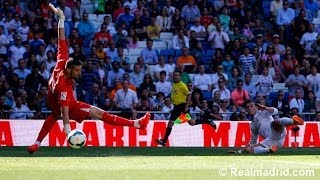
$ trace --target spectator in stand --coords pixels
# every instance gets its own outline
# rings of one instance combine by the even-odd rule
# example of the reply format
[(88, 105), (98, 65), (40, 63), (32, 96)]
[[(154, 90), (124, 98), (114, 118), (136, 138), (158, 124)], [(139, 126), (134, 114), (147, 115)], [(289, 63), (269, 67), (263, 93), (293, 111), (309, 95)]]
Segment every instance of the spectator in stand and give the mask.
[(149, 2), (148, 9), (149, 13), (151, 17), (155, 17), (154, 18), (160, 14), (160, 10), (161, 10), (157, 0), (152, 0)]
[(197, 5), (194, 5), (194, 0), (188, 0), (188, 4), (184, 6), (183, 7), (181, 10), (181, 17), (185, 19), (186, 20), (188, 24), (193, 24), (195, 22), (196, 18), (200, 18), (201, 14), (200, 15), (200, 11)]
[(189, 41), (188, 37), (184, 35), (185, 33), (183, 29), (179, 29), (178, 32), (178, 34), (174, 36), (172, 41), (173, 47), (173, 49), (178, 50), (179, 50), (185, 47), (187, 48), (191, 47), (189, 45)]
[(221, 77), (218, 81), (218, 85), (214, 90), (213, 88), (212, 95), (213, 97), (216, 91), (217, 93), (217, 90), (220, 94), (221, 99), (224, 99), (222, 100), (227, 101), (226, 107), (228, 107), (230, 104), (230, 90), (226, 88), (225, 84), (225, 80), (222, 78)]
[(1, 95), (0, 95), (0, 119), (7, 119), (8, 117), (8, 112), (10, 113), (12, 111), (12, 107), (8, 106), (5, 102), (5, 96)]
[(73, 45), (78, 44), (81, 48), (83, 44), (83, 41), (81, 37), (79, 37), (78, 29), (77, 28), (73, 28), (71, 32), (71, 35), (69, 39), (70, 43), (70, 46), (75, 46)]
[(165, 97), (164, 101), (163, 112), (166, 112), (165, 117), (166, 115), (166, 119), (170, 118), (170, 112), (173, 110), (174, 106), (171, 102), (171, 98), (169, 97)]
[(228, 76), (227, 74), (223, 72), (223, 66), (220, 64), (217, 66), (216, 73), (213, 74), (212, 77), (213, 88), (217, 88), (218, 86), (218, 80), (222, 78), (222, 80), (223, 78), (225, 82), (228, 83)]
[(316, 107), (317, 111), (320, 111), (320, 73), (318, 73), (318, 69), (316, 65), (312, 65), (311, 68), (311, 74), (307, 75), (306, 80), (307, 78), (308, 84), (308, 89), (309, 91), (313, 91), (315, 95), (316, 99)]
[(166, 71), (161, 71), (160, 74), (160, 80), (155, 84), (156, 88), (156, 91), (159, 92), (163, 92), (165, 96), (165, 97), (170, 95), (172, 87), (172, 84), (168, 81), (166, 81)]
[(289, 88), (289, 94), (291, 97), (295, 96), (297, 88), (298, 89), (300, 89), (302, 93), (302, 97), (304, 96), (304, 92), (303, 88), (307, 88), (308, 86), (308, 82), (304, 76), (300, 74), (300, 70), (299, 66), (295, 66), (293, 71), (294, 73), (290, 75), (289, 76), (286, 80), (285, 82), (285, 86)]
[[(277, 53), (275, 49), (274, 45), (270, 44), (269, 46), (268, 44), (268, 48), (267, 46), (266, 52), (263, 53), (261, 58), (260, 65), (261, 66), (265, 66), (268, 58), (271, 57), (273, 61), (273, 62), (275, 65), (279, 65), (280, 63), (280, 54)], [(274, 38), (280, 37), (277, 35), (273, 35)]]
[[(202, 16), (200, 18), (201, 24), (204, 25), (205, 28), (207, 29), (210, 24), (211, 24), (212, 16), (211, 14), (213, 13), (209, 12), (208, 7), (210, 10), (210, 7), (208, 6), (206, 7), (204, 7), (202, 12)], [(211, 10), (212, 12), (212, 9)]]
[[(151, 108), (152, 109), (156, 108), (156, 105), (162, 104), (164, 103), (160, 102), (159, 102), (156, 104), (155, 101), (151, 95), (150, 97), (150, 93), (148, 89), (142, 89), (141, 92), (139, 102), (138, 104), (141, 105), (141, 101), (143, 97), (147, 99), (147, 106)], [(164, 98), (163, 95), (163, 93), (159, 93), (156, 95), (159, 96), (161, 94), (162, 96), (162, 98)]]
[(320, 122), (320, 112), (319, 111), (315, 113), (315, 117), (314, 121)]
[(206, 34), (206, 28), (202, 25), (201, 24), (200, 18), (195, 18), (195, 23), (194, 25), (190, 27), (190, 31), (194, 31), (196, 32), (196, 36), (197, 40), (202, 41), (204, 41), (207, 35)]
[(146, 74), (141, 71), (141, 66), (137, 63), (134, 64), (133, 72), (130, 73), (131, 81), (135, 86), (135, 87), (139, 88), (140, 85), (143, 81), (143, 79), (145, 75)]
[(177, 7), (174, 12), (175, 13), (170, 16), (171, 26), (170, 28), (171, 32), (176, 33), (180, 24), (180, 22), (182, 19), (182, 17), (180, 15), (180, 11)]
[(145, 4), (143, 0), (138, 0), (137, 3), (137, 7), (133, 8), (131, 12), (134, 13), (135, 12), (139, 12), (141, 15), (143, 12), (143, 10), (145, 6)]
[(139, 11), (135, 11), (137, 12), (134, 12), (134, 17), (133, 21), (130, 24), (130, 28), (133, 28), (134, 29), (139, 40), (141, 40), (141, 41), (147, 38), (147, 29), (146, 27), (141, 20), (140, 16), (140, 12)]
[(91, 105), (93, 105), (97, 107), (102, 108), (104, 104), (104, 99), (103, 95), (100, 91), (99, 89), (99, 85), (97, 83), (93, 83), (91, 89), (86, 91), (85, 98), (85, 102)]
[(239, 61), (239, 68), (242, 69), (242, 73), (245, 74), (247, 73), (256, 74), (258, 66), (256, 62), (256, 61), (255, 57), (251, 54), (250, 55), (250, 51), (249, 47), (244, 47), (243, 53), (239, 58), (238, 63)]
[(280, 41), (286, 40), (290, 40), (286, 38), (284, 37), (289, 35), (284, 33), (288, 33), (290, 32), (290, 28), (291, 22), (294, 18), (295, 16), (294, 10), (291, 8), (289, 8), (289, 2), (286, 0), (284, 1), (283, 2), (283, 8), (282, 8), (277, 11), (276, 18), (276, 23), (278, 26), (279, 33), (280, 37)]
[(32, 119), (34, 115), (31, 111), (30, 113), (30, 109), (27, 105), (23, 105), (22, 102), (21, 98), (22, 97), (18, 96), (15, 98), (16, 104), (16, 106), (15, 106), (10, 114), (10, 119), (22, 119), (20, 120)]
[[(153, 111), (153, 109), (148, 103), (148, 97), (142, 96), (140, 99), (140, 103), (137, 105), (136, 110), (139, 111)], [(142, 113), (137, 113), (137, 118), (139, 118), (143, 116), (143, 115), (140, 114)], [(151, 119), (154, 119), (154, 115), (151, 115)]]
[(197, 47), (197, 43), (198, 45), (199, 41), (197, 38), (196, 31), (192, 30), (191, 29), (189, 33), (190, 35), (189, 43), (190, 49), (191, 51), (195, 50)]
[(92, 40), (96, 31), (94, 27), (93, 23), (88, 20), (88, 15), (87, 13), (83, 13), (82, 17), (82, 21), (79, 22), (78, 27), (77, 27), (79, 32), (79, 36), (83, 39), (83, 46), (88, 48), (90, 40)]
[(75, 100), (80, 101), (84, 101), (85, 96), (85, 92), (79, 85), (76, 81), (76, 80), (73, 79), (71, 83), (72, 85), (73, 90), (73, 94), (75, 98)]
[(258, 92), (262, 93), (265, 96), (269, 96), (271, 91), (272, 91), (273, 83), (273, 78), (269, 75), (268, 71), (268, 67), (264, 66), (266, 67), (263, 67), (262, 71), (262, 75), (259, 75), (259, 77), (257, 81), (256, 85), (258, 88)]
[(182, 50), (182, 55), (178, 57), (176, 64), (179, 68), (180, 65), (183, 65), (185, 69), (185, 71), (190, 73), (191, 72), (196, 72), (197, 68), (197, 64), (193, 56), (189, 55), (189, 49), (187, 47), (183, 47)]
[(0, 57), (6, 60), (7, 60), (7, 47), (9, 44), (10, 43), (9, 40), (8, 36), (4, 34), (4, 27), (0, 25)]
[(127, 43), (127, 44), (126, 48), (129, 49), (136, 49), (140, 46), (138, 46), (138, 42), (139, 40), (137, 35), (135, 29), (131, 27), (129, 31), (129, 34), (126, 39)]
[(30, 103), (29, 107), (32, 109), (42, 112), (40, 111), (49, 111), (50, 109), (47, 105), (47, 96), (48, 92), (47, 92), (48, 90), (46, 85), (42, 85), (39, 91), (37, 91), (37, 93), (34, 97)]
[(17, 35), (15, 37), (15, 43), (9, 47), (8, 52), (9, 61), (10, 67), (12, 70), (18, 67), (18, 62), (22, 57), (23, 59), (23, 55), (26, 51), (26, 48), (21, 44), (22, 40), (21, 36)]
[(310, 54), (312, 53), (312, 49), (311, 47), (312, 43), (316, 42), (318, 37), (318, 33), (314, 31), (314, 24), (310, 23), (307, 30), (302, 36), (300, 41), (300, 45), (301, 45), (303, 50), (307, 53)]
[(0, 76), (7, 75), (8, 75), (9, 71), (8, 69), (4, 64), (4, 58), (0, 56)]
[(307, 96), (306, 100), (305, 98), (305, 103), (304, 107), (303, 112), (310, 112), (315, 113), (317, 111), (316, 108), (316, 99), (315, 95), (313, 91), (308, 91)]
[(107, 25), (103, 24), (102, 24), (100, 28), (100, 32), (95, 33), (94, 35), (93, 44), (97, 46), (99, 46), (97, 45), (101, 43), (104, 45), (105, 49), (111, 40), (112, 42), (112, 38), (111, 36), (108, 32), (107, 29)]
[(27, 70), (26, 67), (25, 59), (19, 59), (18, 64), (18, 68), (13, 71), (13, 73), (16, 73), (17, 74), (19, 78), (25, 79), (31, 72), (28, 68)]
[(121, 0), (117, 0), (114, 5), (113, 11), (112, 14), (113, 22), (116, 22), (117, 18), (118, 20), (119, 15), (120, 15), (125, 12), (125, 10), (122, 6), (122, 2)]
[(154, 96), (156, 92), (156, 88), (151, 77), (151, 75), (146, 73), (144, 76), (143, 82), (141, 83), (139, 87), (141, 87), (138, 89), (142, 90), (143, 89), (147, 89), (149, 91), (150, 95), (150, 96)]
[(78, 22), (81, 21), (81, 17), (83, 13), (87, 13), (86, 9), (82, 6), (81, 5), (82, 1), (80, 0), (76, 0), (75, 5), (72, 9), (73, 19), (74, 22)]
[(212, 107), (214, 105), (220, 107), (221, 105), (221, 96), (220, 91), (215, 91), (213, 94), (213, 98), (211, 104), (212, 102)]
[(292, 72), (293, 70), (294, 72), (294, 67), (297, 66), (298, 66), (298, 62), (292, 55), (291, 51), (286, 51), (286, 53), (283, 60), (281, 61), (281, 65), (280, 67), (284, 73), (284, 75), (288, 77)]
[(252, 74), (250, 73), (246, 73), (245, 75), (243, 88), (248, 92), (250, 99), (254, 99), (256, 94), (257, 94), (257, 90), (258, 91), (255, 85), (251, 80), (252, 78)]
[(125, 8), (125, 9), (124, 13), (120, 14), (117, 20), (117, 24), (121, 24), (124, 23), (128, 29), (130, 27), (130, 23), (134, 20), (134, 17), (130, 12), (131, 9), (130, 6), (126, 5)]
[(5, 95), (5, 105), (6, 103), (9, 107), (13, 108), (16, 107), (15, 96), (14, 98), (13, 92), (12, 90), (8, 90)]
[(100, 77), (98, 71), (97, 73), (97, 69), (94, 68), (93, 64), (94, 63), (90, 60), (86, 62), (85, 66), (82, 71), (82, 76), (81, 80), (82, 84), (82, 88), (86, 91), (92, 88), (92, 85), (95, 83), (100, 84)]
[(229, 116), (230, 110), (229, 112), (228, 107), (230, 103), (229, 104), (230, 100), (231, 99), (227, 100), (229, 99), (222, 99), (221, 102), (221, 104), (219, 112), (223, 118), (223, 120), (230, 120)]
[(211, 44), (211, 47), (214, 49), (220, 48), (220, 49), (224, 50), (226, 46), (230, 41), (228, 34), (223, 31), (222, 32), (222, 27), (221, 23), (217, 23), (216, 27), (216, 31), (212, 31), (209, 36), (208, 40)]
[(212, 91), (212, 78), (207, 74), (205, 74), (205, 66), (203, 65), (199, 65), (199, 73), (195, 75), (194, 74), (193, 80), (193, 84), (194, 88), (197, 88), (201, 90), (201, 91), (210, 92)]
[(161, 10), (161, 14), (156, 17), (156, 24), (161, 28), (161, 32), (168, 32), (170, 31), (171, 23), (170, 19), (168, 15), (167, 9), (163, 7)]
[(244, 107), (246, 101), (250, 99), (247, 91), (243, 89), (243, 82), (240, 78), (238, 81), (237, 79), (237, 85), (236, 89), (233, 90), (231, 94), (231, 98), (233, 105), (236, 105), (238, 107)]
[(295, 108), (297, 108), (299, 113), (302, 113), (304, 108), (305, 104), (303, 97), (303, 93), (302, 88), (296, 88), (295, 91), (295, 96), (291, 99), (289, 103), (290, 109)]
[(117, 48), (117, 52), (118, 54), (117, 58), (114, 59), (114, 61), (118, 61), (120, 65), (121, 68), (127, 72), (130, 71), (130, 61), (129, 57), (124, 54), (124, 51), (123, 46), (122, 48), (121, 46)]
[(156, 40), (160, 40), (160, 37), (161, 27), (157, 25), (156, 20), (156, 18), (155, 17), (151, 17), (151, 23), (147, 25), (147, 36), (149, 39)]
[(136, 92), (128, 88), (129, 83), (126, 79), (122, 82), (122, 86), (123, 88), (117, 91), (115, 95), (115, 106), (117, 110), (121, 110), (123, 112), (122, 115), (132, 117), (130, 118), (135, 119), (137, 118), (132, 115), (136, 115), (131, 111), (135, 110), (136, 106), (137, 106), (138, 100)]
[(165, 71), (166, 73), (166, 79), (167, 81), (171, 81), (172, 80), (172, 76), (173, 72), (171, 66), (165, 63), (165, 58), (164, 56), (160, 56), (159, 58), (159, 62), (154, 68), (154, 76), (156, 81), (157, 79), (157, 82), (160, 78), (160, 73), (161, 71)]
[(304, 1), (305, 5), (305, 8), (310, 10), (312, 14), (313, 18), (316, 18), (318, 14), (319, 6), (316, 2), (313, 1), (315, 0), (306, 0)]
[(38, 91), (41, 86), (46, 84), (46, 81), (43, 76), (39, 74), (39, 67), (35, 67), (32, 69), (32, 73), (27, 76), (25, 80), (25, 82), (28, 82), (25, 85), (26, 89), (27, 89), (33, 93), (35, 95)]
[(227, 87), (230, 91), (232, 91), (238, 86), (236, 85), (238, 80), (241, 79), (243, 79), (242, 73), (240, 71), (238, 67), (233, 67), (231, 73), (231, 75), (228, 82)]
[(118, 57), (117, 49), (115, 47), (115, 42), (113, 41), (112, 40), (109, 44), (109, 48), (108, 48), (104, 50), (107, 55), (108, 56), (110, 57), (112, 62)]
[(116, 79), (122, 79), (123, 75), (125, 72), (124, 70), (119, 68), (119, 62), (115, 61), (113, 61), (112, 64), (112, 70), (109, 71), (108, 74), (107, 78), (108, 80), (107, 79), (108, 87), (112, 88), (111, 87), (115, 86), (114, 81)]
[(70, 58), (71, 57), (75, 59), (80, 59), (82, 61), (86, 60), (85, 59), (85, 57), (81, 51), (81, 47), (77, 44), (76, 44), (73, 46), (74, 52), (70, 54)]
[(144, 60), (146, 64), (150, 65), (154, 65), (158, 63), (158, 58), (157, 53), (155, 49), (153, 49), (153, 40), (149, 39), (146, 42), (146, 46), (148, 46), (141, 51), (141, 56)]
[(288, 100), (284, 97), (285, 95), (285, 94), (283, 90), (279, 90), (277, 93), (277, 98), (273, 100), (272, 99), (271, 106), (277, 108), (279, 112), (280, 116), (282, 116), (288, 114), (290, 110), (289, 104)]

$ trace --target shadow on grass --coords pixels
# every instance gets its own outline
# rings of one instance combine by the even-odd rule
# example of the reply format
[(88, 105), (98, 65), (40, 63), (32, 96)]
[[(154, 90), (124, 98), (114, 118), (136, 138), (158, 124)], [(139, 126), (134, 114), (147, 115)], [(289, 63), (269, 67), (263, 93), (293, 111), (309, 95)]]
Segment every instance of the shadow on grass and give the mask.
[[(151, 147), (145, 147), (141, 148), (137, 147), (134, 148), (130, 147), (121, 147), (117, 148), (111, 147), (85, 147), (81, 149), (74, 149), (67, 147), (42, 147), (35, 154), (31, 155), (26, 151), (26, 147), (0, 147), (0, 157), (97, 157), (120, 156), (248, 156), (248, 154), (230, 154), (226, 152), (233, 148), (212, 148), (190, 147), (167, 147), (163, 148)], [(279, 151), (273, 154), (264, 154), (259, 156), (273, 156), (284, 155), (288, 156), (305, 155), (320, 155), (320, 148), (281, 148)]]

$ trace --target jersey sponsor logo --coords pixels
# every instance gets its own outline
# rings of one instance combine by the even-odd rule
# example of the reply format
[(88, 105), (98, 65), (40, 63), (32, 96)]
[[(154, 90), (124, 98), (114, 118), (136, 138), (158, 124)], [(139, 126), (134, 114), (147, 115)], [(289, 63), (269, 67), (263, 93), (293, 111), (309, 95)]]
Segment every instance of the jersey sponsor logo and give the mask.
[(66, 100), (67, 98), (67, 92), (61, 92), (60, 100)]

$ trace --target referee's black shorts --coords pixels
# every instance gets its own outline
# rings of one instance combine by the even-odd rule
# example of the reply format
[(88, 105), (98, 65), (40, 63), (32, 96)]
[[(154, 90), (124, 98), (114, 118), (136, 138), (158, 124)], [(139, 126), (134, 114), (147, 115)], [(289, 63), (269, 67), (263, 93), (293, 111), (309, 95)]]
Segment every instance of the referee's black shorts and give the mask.
[(182, 114), (180, 113), (184, 113), (186, 105), (186, 103), (181, 103), (183, 104), (175, 105), (174, 106), (174, 107), (172, 111), (171, 112), (170, 120), (174, 121), (177, 118)]

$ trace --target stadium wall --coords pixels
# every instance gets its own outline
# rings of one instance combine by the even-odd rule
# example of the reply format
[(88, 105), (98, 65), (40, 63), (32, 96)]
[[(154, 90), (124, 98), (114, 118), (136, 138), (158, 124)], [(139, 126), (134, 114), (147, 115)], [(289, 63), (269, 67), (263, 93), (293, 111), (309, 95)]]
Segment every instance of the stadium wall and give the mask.
[[(168, 146), (183, 147), (242, 147), (249, 143), (250, 135), (250, 131), (249, 122), (216, 121), (217, 126), (217, 130), (213, 130), (213, 128), (208, 125), (189, 126), (187, 123), (179, 125), (175, 125), (169, 140)], [(80, 124), (75, 122), (71, 122), (72, 129), (76, 128), (81, 129), (87, 134), (87, 146), (127, 147), (137, 147), (158, 146), (153, 139), (164, 137), (167, 121), (163, 120), (157, 121), (151, 121), (146, 130), (138, 130), (134, 128), (124, 127), (116, 127), (105, 124), (101, 121), (88, 120)], [(32, 144), (36, 138), (44, 121), (40, 120), (0, 120), (0, 146), (26, 146)], [(296, 142), (295, 139), (295, 133), (291, 131), (291, 127), (287, 127), (287, 134), (284, 147), (320, 147), (320, 122), (307, 122), (304, 126), (300, 126), (300, 131), (296, 135)], [(67, 146), (65, 133), (64, 134), (62, 121), (58, 121), (43, 142), (42, 146)]]

